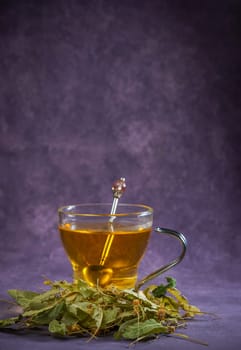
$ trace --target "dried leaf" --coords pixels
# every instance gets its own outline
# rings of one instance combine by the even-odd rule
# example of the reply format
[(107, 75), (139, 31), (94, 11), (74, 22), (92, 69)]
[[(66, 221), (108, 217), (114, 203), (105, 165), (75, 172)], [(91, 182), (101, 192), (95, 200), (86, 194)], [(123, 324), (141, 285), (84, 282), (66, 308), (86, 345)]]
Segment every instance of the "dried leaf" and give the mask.
[(156, 297), (161, 298), (159, 297), (165, 296), (168, 290), (168, 288), (174, 288), (176, 285), (176, 280), (170, 277), (167, 277), (166, 279), (168, 283), (165, 285), (162, 284), (155, 288), (152, 292), (155, 298)]
[(14, 299), (15, 299), (16, 303), (21, 306), (25, 308), (29, 306), (29, 305), (32, 301), (33, 298), (39, 295), (39, 293), (32, 292), (32, 291), (19, 290), (11, 289), (13, 290), (8, 290), (8, 294)]
[(59, 335), (63, 336), (67, 334), (67, 332), (66, 325), (62, 322), (56, 320), (52, 320), (50, 323), (48, 328), (50, 333), (57, 335)]
[(52, 320), (59, 319), (61, 319), (62, 316), (64, 311), (65, 305), (64, 301), (61, 301), (61, 302), (52, 307), (52, 308), (39, 312), (36, 316), (32, 317), (32, 322), (37, 325), (45, 325), (49, 324)]
[(13, 325), (17, 322), (19, 321), (19, 317), (12, 317), (4, 320), (0, 320), (0, 327), (5, 328), (3, 327), (8, 327)]
[(110, 288), (102, 289), (98, 287), (90, 287), (86, 282), (79, 280), (73, 283), (69, 283), (66, 281), (45, 281), (45, 285), (48, 285), (50, 289), (41, 293), (37, 293), (29, 291), (14, 290), (10, 290), (9, 293), (23, 309), (21, 315), (4, 320), (0, 320), (0, 327), (11, 327), (15, 325), (25, 328), (36, 326), (47, 326), (51, 334), (63, 336), (68, 335), (83, 335), (88, 334), (92, 337), (98, 335), (112, 333), (116, 330), (114, 334), (115, 339), (129, 339), (137, 341), (160, 334), (168, 334), (183, 326), (187, 317), (193, 317), (201, 311), (198, 308), (189, 304), (188, 300), (174, 287), (175, 280), (171, 278), (167, 278), (167, 284), (160, 288), (157, 286), (151, 286), (143, 291), (136, 291), (131, 289), (125, 290), (120, 290), (112, 286)]
[(131, 324), (127, 324), (123, 329), (121, 334), (123, 338), (133, 340), (141, 337), (141, 338), (149, 336), (153, 336), (156, 334), (164, 333), (165, 334), (170, 333), (169, 329), (168, 331), (168, 327), (164, 326), (159, 322), (153, 319), (151, 319), (141, 322), (136, 322)]

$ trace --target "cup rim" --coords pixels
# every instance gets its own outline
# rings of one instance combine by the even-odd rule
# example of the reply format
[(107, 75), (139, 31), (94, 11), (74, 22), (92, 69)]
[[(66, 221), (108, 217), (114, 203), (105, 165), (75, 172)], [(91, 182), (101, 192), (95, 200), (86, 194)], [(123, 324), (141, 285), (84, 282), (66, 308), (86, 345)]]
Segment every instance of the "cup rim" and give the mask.
[(107, 212), (99, 213), (95, 213), (94, 211), (90, 213), (80, 212), (72, 212), (70, 211), (76, 208), (87, 207), (95, 207), (108, 206), (110, 211), (111, 209), (112, 203), (102, 203), (92, 202), (94, 203), (88, 202), (90, 203), (81, 203), (70, 205), (62, 206), (58, 208), (58, 212), (59, 214), (75, 216), (82, 217), (111, 217), (138, 216), (142, 216), (149, 215), (153, 213), (153, 208), (149, 206), (143, 204), (127, 203), (118, 203), (118, 208), (125, 207), (141, 208), (139, 209), (141, 210), (137, 210), (122, 212), (118, 212), (114, 214), (106, 213)]

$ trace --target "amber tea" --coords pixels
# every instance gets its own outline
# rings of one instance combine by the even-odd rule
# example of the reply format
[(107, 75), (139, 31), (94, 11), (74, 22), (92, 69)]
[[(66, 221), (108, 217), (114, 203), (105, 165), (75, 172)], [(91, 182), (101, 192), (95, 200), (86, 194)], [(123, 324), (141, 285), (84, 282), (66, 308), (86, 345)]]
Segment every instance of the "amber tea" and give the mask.
[[(84, 279), (91, 285), (95, 285), (98, 283), (102, 287), (110, 283), (122, 288), (129, 288), (134, 286), (137, 278), (137, 267), (143, 255), (149, 239), (151, 228), (144, 228), (136, 226), (126, 225), (122, 224), (118, 225), (113, 224), (114, 229), (110, 231), (108, 224), (100, 224), (90, 223), (86, 228), (79, 226), (72, 228), (70, 224), (66, 224), (59, 228), (63, 245), (72, 265), (74, 273), (74, 277)], [(103, 265), (101, 257), (107, 239), (110, 235), (113, 237), (111, 244)]]
[(98, 285), (102, 288), (112, 284), (122, 289), (138, 287), (177, 264), (184, 256), (186, 247), (185, 244), (185, 237), (181, 234), (173, 230), (167, 229), (156, 228), (155, 232), (168, 234), (177, 237), (183, 244), (183, 251), (179, 258), (176, 259), (169, 264), (155, 271), (137, 283), (138, 268), (146, 250), (152, 229), (153, 211), (150, 207), (143, 205), (123, 204), (119, 204), (117, 213), (108, 215), (111, 204), (82, 204), (63, 207), (59, 209), (59, 230), (63, 246), (70, 261), (72, 266), (74, 279), (83, 279), (91, 285)]

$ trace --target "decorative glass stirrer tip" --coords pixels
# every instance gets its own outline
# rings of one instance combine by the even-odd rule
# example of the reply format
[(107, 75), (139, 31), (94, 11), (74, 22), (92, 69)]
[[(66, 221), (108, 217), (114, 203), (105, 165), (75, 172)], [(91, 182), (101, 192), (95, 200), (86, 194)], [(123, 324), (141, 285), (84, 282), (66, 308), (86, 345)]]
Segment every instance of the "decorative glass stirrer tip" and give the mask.
[(115, 181), (112, 186), (113, 196), (114, 198), (118, 198), (119, 199), (122, 195), (124, 192), (126, 188), (126, 184), (125, 179), (126, 178), (122, 177), (121, 178)]
[[(122, 177), (121, 178), (115, 181), (112, 186), (113, 197), (113, 201), (111, 210), (110, 214), (112, 215), (116, 213), (117, 205), (118, 205), (118, 201), (124, 192), (126, 188), (126, 184), (125, 179), (126, 178)], [(114, 222), (113, 221), (115, 217), (113, 216), (110, 218), (110, 222)]]

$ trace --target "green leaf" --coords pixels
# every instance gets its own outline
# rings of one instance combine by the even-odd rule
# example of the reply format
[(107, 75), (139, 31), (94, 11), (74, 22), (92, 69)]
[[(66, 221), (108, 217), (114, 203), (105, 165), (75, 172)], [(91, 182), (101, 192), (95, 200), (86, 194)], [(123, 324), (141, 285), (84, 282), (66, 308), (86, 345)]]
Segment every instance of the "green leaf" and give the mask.
[(103, 326), (107, 326), (113, 324), (118, 318), (118, 316), (120, 312), (120, 308), (113, 305), (113, 307), (112, 308), (104, 309), (103, 312), (103, 317), (102, 322)]
[(84, 321), (89, 316), (90, 312), (91, 311), (87, 309), (87, 305), (90, 305), (92, 308), (92, 305), (88, 302), (86, 306), (86, 302), (80, 303), (82, 302), (76, 302), (78, 303), (74, 303), (66, 305), (66, 307), (68, 311), (69, 314), (74, 316), (75, 317), (80, 321)]
[(103, 312), (102, 308), (98, 305), (91, 302), (85, 302), (87, 301), (83, 302), (80, 302), (67, 305), (66, 304), (68, 314), (73, 316), (78, 322), (83, 327), (87, 329), (94, 329), (96, 330), (94, 334), (101, 328), (103, 316)]
[(48, 331), (49, 329), (49, 332), (56, 335), (65, 336), (67, 333), (66, 325), (62, 322), (56, 320), (52, 320), (49, 324)]
[(86, 282), (82, 280), (78, 280), (77, 285), (76, 285), (78, 289), (78, 291), (81, 295), (83, 298), (87, 298), (92, 297), (95, 293), (96, 295), (96, 289), (93, 288), (89, 286)]
[(65, 311), (61, 319), (62, 322), (65, 323), (66, 326), (70, 326), (74, 324), (78, 323), (78, 321), (79, 321), (77, 317), (67, 311)]
[(92, 317), (95, 322), (95, 326), (96, 328), (94, 332), (94, 335), (96, 335), (100, 329), (102, 325), (103, 317), (103, 310), (100, 306), (96, 308), (95, 309), (93, 313)]
[(13, 290), (8, 290), (8, 294), (14, 299), (16, 300), (17, 304), (25, 308), (28, 307), (31, 302), (33, 298), (39, 295), (39, 293), (32, 292), (32, 291), (19, 290), (11, 289)]
[(165, 296), (166, 292), (167, 292), (168, 288), (174, 288), (176, 285), (176, 281), (175, 279), (170, 277), (166, 277), (167, 283), (166, 285), (161, 284), (152, 291), (152, 293), (155, 297), (159, 298), (163, 296)]
[(191, 317), (192, 317), (196, 314), (200, 314), (201, 312), (199, 308), (193, 305), (189, 304), (188, 299), (184, 296), (175, 288), (171, 288), (167, 291), (176, 298), (180, 307), (189, 314), (187, 315)]
[(162, 284), (160, 285), (152, 291), (152, 294), (156, 297), (161, 298), (159, 297), (165, 296), (165, 295), (167, 291), (167, 287), (164, 285)]
[(179, 305), (175, 300), (168, 296), (165, 296), (161, 298), (161, 304), (164, 306), (166, 315), (167, 316), (169, 317), (180, 318), (179, 307)]
[(1, 328), (6, 327), (8, 327), (18, 322), (19, 321), (19, 317), (12, 317), (4, 320), (0, 320), (0, 326)]
[(134, 318), (126, 320), (120, 324), (119, 329), (114, 333), (114, 337), (116, 340), (120, 340), (123, 336), (123, 334), (126, 328), (130, 325), (134, 325), (138, 323), (138, 319), (139, 318), (135, 317)]
[(59, 297), (60, 293), (59, 294), (59, 289), (53, 288), (53, 289), (37, 295), (33, 297), (30, 303), (29, 302), (29, 306), (32, 310), (36, 310), (41, 309), (45, 306), (47, 306), (51, 304), (55, 304)]
[[(79, 280), (73, 283), (69, 283), (65, 281), (46, 281), (45, 284), (49, 286), (49, 290), (40, 293), (18, 290), (10, 290), (9, 293), (23, 309), (21, 315), (4, 320), (0, 320), (0, 327), (10, 327), (14, 325), (24, 328), (40, 326), (49, 326), (49, 332), (55, 335), (84, 335), (88, 334), (93, 337), (98, 334), (108, 334), (113, 332), (113, 329), (118, 329), (114, 334), (115, 339), (119, 339), (123, 338), (137, 341), (160, 334), (165, 334), (173, 332), (179, 327), (185, 325), (185, 321), (189, 318), (201, 313), (197, 307), (190, 305), (188, 301), (175, 287), (176, 281), (172, 278), (166, 277), (167, 284), (158, 286), (152, 285), (143, 291), (135, 291), (131, 289), (121, 290), (113, 286), (103, 289), (99, 287), (90, 287), (86, 282)], [(169, 295), (165, 295), (168, 291)]]
[(168, 328), (164, 326), (159, 322), (153, 319), (151, 319), (141, 322), (136, 322), (132, 324), (127, 325), (123, 331), (122, 332), (122, 337), (126, 339), (136, 339), (145, 336), (145, 337), (149, 336), (153, 336), (157, 334), (163, 333), (165, 334), (169, 333)]
[(64, 301), (62, 301), (51, 308), (38, 313), (35, 317), (32, 317), (32, 322), (39, 325), (48, 325), (52, 320), (59, 319), (62, 317), (65, 308), (65, 304)]

